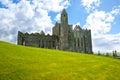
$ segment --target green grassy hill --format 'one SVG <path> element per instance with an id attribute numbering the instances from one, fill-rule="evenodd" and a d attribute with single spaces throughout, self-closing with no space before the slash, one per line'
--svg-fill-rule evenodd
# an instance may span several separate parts
<path id="1" fill-rule="evenodd" d="M 120 80 L 120 60 L 108 57 L 94 55 L 86 54 L 82 54 L 78 53 L 61 51 L 55 50 L 44 49 L 38 48 L 34 48 L 16 45 L 0 41 L 0 80 Z"/>

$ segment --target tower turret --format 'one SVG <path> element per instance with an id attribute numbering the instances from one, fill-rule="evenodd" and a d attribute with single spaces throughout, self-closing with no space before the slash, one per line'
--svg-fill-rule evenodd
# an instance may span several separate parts
<path id="1" fill-rule="evenodd" d="M 67 13 L 65 9 L 64 8 L 61 14 L 61 24 L 66 25 L 68 25 L 68 17 Z"/>
<path id="2" fill-rule="evenodd" d="M 67 13 L 65 9 L 64 8 L 61 14 L 61 33 L 60 37 L 61 49 L 64 50 L 68 50 L 68 29 L 69 31 L 68 22 L 68 17 Z"/>

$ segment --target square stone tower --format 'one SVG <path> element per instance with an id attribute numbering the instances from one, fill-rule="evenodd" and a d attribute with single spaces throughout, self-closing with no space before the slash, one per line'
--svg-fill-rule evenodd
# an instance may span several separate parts
<path id="1" fill-rule="evenodd" d="M 68 17 L 67 13 L 65 9 L 64 8 L 61 14 L 61 25 L 60 29 L 61 33 L 60 38 L 60 49 L 63 50 L 68 50 L 69 49 L 68 38 L 68 33 L 69 29 L 68 24 Z"/>

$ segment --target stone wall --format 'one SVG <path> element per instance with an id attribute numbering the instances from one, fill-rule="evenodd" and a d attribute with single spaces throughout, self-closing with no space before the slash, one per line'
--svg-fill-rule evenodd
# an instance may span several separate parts
<path id="1" fill-rule="evenodd" d="M 55 25 L 52 29 L 52 33 L 54 34 L 50 35 L 44 35 L 46 34 L 42 31 L 39 33 L 34 33 L 30 34 L 26 33 L 21 33 L 23 32 L 18 31 L 18 44 L 21 45 L 29 46 L 38 47 L 44 48 L 57 49 L 70 51 L 79 52 L 88 53 L 92 53 L 92 45 L 91 34 L 91 30 L 83 29 L 78 25 L 76 25 L 74 29 L 72 29 L 72 25 L 69 25 L 68 22 L 68 17 L 67 13 L 64 8 L 61 14 L 61 23 L 57 23 L 57 21 Z"/>
<path id="2" fill-rule="evenodd" d="M 21 45 L 30 46 L 35 47 L 48 48 L 54 49 L 58 46 L 58 42 L 59 40 L 58 36 L 53 35 L 55 36 L 46 35 L 42 35 L 38 33 L 32 34 L 28 34 L 20 32 L 18 32 L 18 44 Z"/>

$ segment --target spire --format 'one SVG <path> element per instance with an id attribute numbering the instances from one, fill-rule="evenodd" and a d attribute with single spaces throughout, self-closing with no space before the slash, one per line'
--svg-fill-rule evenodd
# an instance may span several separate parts
<path id="1" fill-rule="evenodd" d="M 67 13 L 65 9 L 64 8 L 61 14 L 61 23 L 65 23 L 68 24 L 68 18 Z"/>
<path id="2" fill-rule="evenodd" d="M 40 33 L 40 35 L 45 35 L 44 31 L 42 30 Z"/>
<path id="3" fill-rule="evenodd" d="M 66 10 L 64 9 L 63 8 L 62 14 L 67 14 Z"/>

